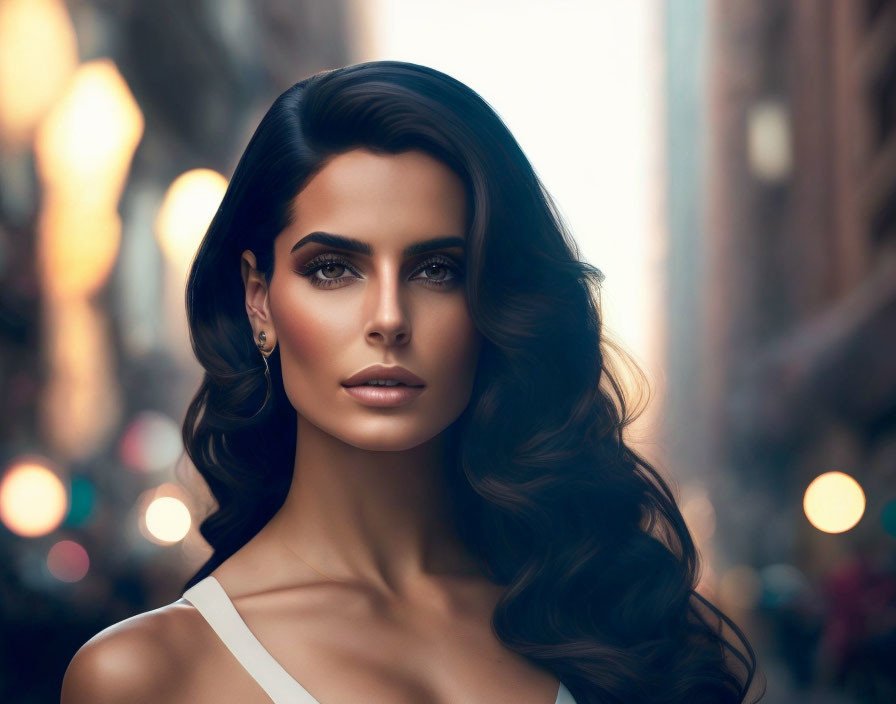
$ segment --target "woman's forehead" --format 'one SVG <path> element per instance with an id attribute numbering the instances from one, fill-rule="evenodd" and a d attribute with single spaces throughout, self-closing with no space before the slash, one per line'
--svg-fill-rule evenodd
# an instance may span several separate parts
<path id="1" fill-rule="evenodd" d="M 424 201 L 431 205 L 455 205 L 465 199 L 463 182 L 449 167 L 424 152 L 415 150 L 394 154 L 378 154 L 360 148 L 333 157 L 305 186 L 295 199 L 296 205 L 306 208 L 325 207 L 333 202 L 344 208 L 353 204 L 371 205 L 382 202 Z"/>
<path id="2" fill-rule="evenodd" d="M 287 231 L 296 241 L 314 231 L 334 234 L 364 242 L 374 250 L 381 246 L 388 248 L 409 246 L 425 239 L 437 237 L 465 237 L 466 207 L 465 189 L 459 177 L 444 164 L 422 152 L 416 151 L 397 154 L 377 154 L 364 150 L 354 150 L 335 157 L 313 177 L 295 199 L 293 205 L 293 220 Z"/>

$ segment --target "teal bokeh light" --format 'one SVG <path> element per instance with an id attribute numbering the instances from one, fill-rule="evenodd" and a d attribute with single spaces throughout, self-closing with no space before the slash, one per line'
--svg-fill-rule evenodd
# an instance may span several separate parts
<path id="1" fill-rule="evenodd" d="M 892 536 L 896 537 L 896 499 L 889 501 L 883 508 L 880 515 L 881 524 L 886 532 Z"/>
<path id="2" fill-rule="evenodd" d="M 71 481 L 71 499 L 69 512 L 65 520 L 66 526 L 79 526 L 85 524 L 91 516 L 94 508 L 96 492 L 92 483 L 86 477 L 73 477 Z"/>

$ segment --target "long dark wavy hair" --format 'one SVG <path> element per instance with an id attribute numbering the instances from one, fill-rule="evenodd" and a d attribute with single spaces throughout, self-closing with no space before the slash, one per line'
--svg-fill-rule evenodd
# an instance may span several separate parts
<path id="1" fill-rule="evenodd" d="M 292 200 L 332 156 L 357 147 L 392 154 L 414 149 L 428 153 L 454 170 L 465 183 L 470 209 L 465 284 L 470 313 L 484 340 L 469 406 L 452 426 L 456 457 L 450 477 L 452 513 L 458 532 L 490 580 L 507 587 L 493 614 L 494 631 L 505 645 L 556 674 L 582 704 L 601 702 L 733 703 L 744 701 L 757 667 L 754 652 L 738 627 L 695 590 L 699 572 L 698 554 L 672 492 L 656 470 L 623 441 L 623 430 L 633 419 L 608 353 L 616 347 L 601 333 L 600 270 L 582 260 L 552 201 L 514 138 L 492 108 L 470 88 L 440 71 L 409 63 L 381 60 L 319 73 L 292 86 L 276 99 L 249 142 L 192 265 L 187 288 L 187 308 L 194 352 L 205 370 L 203 381 L 187 412 L 183 428 L 184 446 L 218 503 L 199 530 L 214 552 L 184 587 L 197 583 L 254 536 L 282 505 L 290 485 L 296 441 L 297 416 L 284 391 L 277 352 L 270 357 L 270 386 L 246 315 L 240 267 L 241 251 L 251 249 L 268 278 L 273 272 L 273 240 L 290 223 Z"/>

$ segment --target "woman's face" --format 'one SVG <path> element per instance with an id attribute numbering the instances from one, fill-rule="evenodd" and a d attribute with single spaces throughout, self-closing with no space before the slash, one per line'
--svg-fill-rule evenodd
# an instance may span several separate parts
<path id="1" fill-rule="evenodd" d="M 269 345 L 277 342 L 286 394 L 301 417 L 327 433 L 361 449 L 402 450 L 418 446 L 445 430 L 464 410 L 470 399 L 481 339 L 469 314 L 463 281 L 466 199 L 463 183 L 447 166 L 419 150 L 386 156 L 358 149 L 333 157 L 294 199 L 294 221 L 274 241 L 275 266 L 264 303 L 270 320 L 252 323 L 256 333 L 265 329 Z M 426 383 L 416 396 L 393 406 L 370 405 L 347 390 L 342 381 L 374 364 L 404 367 Z M 339 246 L 325 242 L 329 235 L 350 239 Z M 366 387 L 358 396 L 391 393 Z"/>

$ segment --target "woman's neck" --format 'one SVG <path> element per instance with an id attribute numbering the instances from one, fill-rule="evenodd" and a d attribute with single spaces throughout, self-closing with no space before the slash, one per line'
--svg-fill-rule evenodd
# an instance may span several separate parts
<path id="1" fill-rule="evenodd" d="M 461 543 L 451 525 L 448 488 L 445 479 L 448 459 L 451 455 L 450 430 L 417 447 L 402 451 L 377 451 L 354 447 L 300 419 L 293 477 L 285 503 L 263 530 L 270 538 L 281 542 L 292 552 L 324 574 L 340 579 L 357 580 L 384 592 L 399 595 L 413 589 L 414 585 L 438 576 L 479 574 L 474 560 Z"/>

